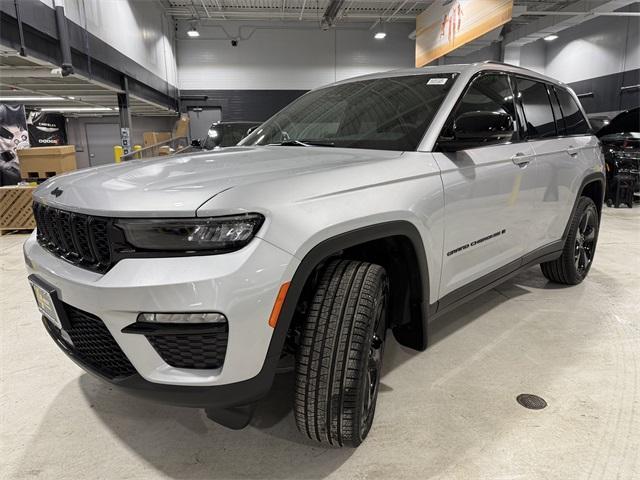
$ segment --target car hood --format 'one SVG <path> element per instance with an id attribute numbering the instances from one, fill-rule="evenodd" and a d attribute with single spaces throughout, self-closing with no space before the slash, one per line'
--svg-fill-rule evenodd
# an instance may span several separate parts
<path id="1" fill-rule="evenodd" d="M 147 160 L 137 160 L 124 163 L 81 170 L 53 178 L 43 184 L 35 191 L 34 196 L 38 201 L 67 210 L 103 216 L 124 217 L 179 217 L 194 216 L 200 206 L 219 193 L 238 186 L 297 176 L 361 163 L 376 162 L 399 157 L 403 152 L 319 147 L 302 147 L 266 146 L 262 147 L 234 147 L 214 151 Z"/>
<path id="2" fill-rule="evenodd" d="M 616 134 L 627 134 L 635 132 L 637 134 L 640 130 L 640 108 L 636 108 L 619 113 L 616 117 L 615 117 L 606 125 L 596 132 L 596 136 L 600 138 Z"/>

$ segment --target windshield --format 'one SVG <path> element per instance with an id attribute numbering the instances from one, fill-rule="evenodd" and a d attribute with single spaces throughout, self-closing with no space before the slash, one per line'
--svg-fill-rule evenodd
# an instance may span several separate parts
<path id="1" fill-rule="evenodd" d="M 447 73 L 436 75 L 416 75 L 349 82 L 309 92 L 285 108 L 240 142 L 240 145 L 309 145 L 404 151 L 417 149 L 418 145 L 450 87 L 456 74 Z"/>

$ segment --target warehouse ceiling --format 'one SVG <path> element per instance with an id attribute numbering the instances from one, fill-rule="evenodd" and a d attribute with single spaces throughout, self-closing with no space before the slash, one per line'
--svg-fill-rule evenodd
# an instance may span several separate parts
<path id="1" fill-rule="evenodd" d="M 45 62 L 39 62 L 31 57 L 27 59 L 19 56 L 16 52 L 0 52 L 0 103 L 11 103 L 22 104 L 35 109 L 43 108 L 61 112 L 68 116 L 118 115 L 117 91 L 94 80 L 77 75 L 62 76 L 59 67 Z M 162 106 L 154 104 L 131 95 L 130 100 L 130 107 L 132 115 L 175 115 L 175 113 Z"/>
<path id="2" fill-rule="evenodd" d="M 320 23 L 325 13 L 331 5 L 338 8 L 335 24 L 366 21 L 403 22 L 414 22 L 417 15 L 431 5 L 433 0 L 274 0 L 158 0 L 168 14 L 178 19 L 251 20 L 311 21 Z M 526 24 L 537 19 L 536 12 L 558 10 L 579 2 L 571 1 L 515 0 L 516 14 L 514 25 Z M 592 4 L 605 3 L 592 0 Z"/>
<path id="3" fill-rule="evenodd" d="M 296 24 L 301 22 L 314 23 L 324 29 L 358 23 L 373 27 L 379 23 L 401 22 L 415 24 L 416 17 L 432 4 L 433 0 L 209 0 L 156 0 L 174 20 L 192 22 L 247 21 L 269 20 L 282 22 L 285 29 L 287 23 Z M 632 4 L 636 0 L 514 0 L 513 18 L 511 22 L 457 49 L 452 55 L 461 57 L 505 38 L 505 44 L 522 45 L 539 39 L 600 15 L 640 15 L 636 13 L 621 13 L 615 12 Z"/>

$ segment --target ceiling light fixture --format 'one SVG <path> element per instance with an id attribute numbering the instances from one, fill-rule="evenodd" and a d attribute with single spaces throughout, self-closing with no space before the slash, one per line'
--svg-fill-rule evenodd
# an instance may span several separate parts
<path id="1" fill-rule="evenodd" d="M 200 34 L 195 24 L 193 24 L 187 32 L 187 35 L 192 38 L 195 38 L 200 36 Z"/>
<path id="2" fill-rule="evenodd" d="M 548 42 L 553 41 L 559 38 L 558 35 L 554 34 L 550 34 L 546 36 L 545 35 L 544 40 Z"/>
<path id="3" fill-rule="evenodd" d="M 14 102 L 32 102 L 45 101 L 43 102 L 52 101 L 62 101 L 67 99 L 62 97 L 52 96 L 8 96 L 4 97 L 0 97 L 0 101 Z"/>
<path id="4" fill-rule="evenodd" d="M 376 32 L 374 35 L 374 39 L 380 40 L 384 39 L 386 36 L 385 25 L 381 18 L 378 22 Z"/>

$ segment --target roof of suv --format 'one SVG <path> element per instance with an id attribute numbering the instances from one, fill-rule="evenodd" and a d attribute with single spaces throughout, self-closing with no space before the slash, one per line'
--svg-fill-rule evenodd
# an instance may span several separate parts
<path id="1" fill-rule="evenodd" d="M 368 80 L 380 78 L 387 78 L 425 74 L 452 73 L 459 73 L 471 77 L 476 73 L 485 70 L 495 70 L 513 73 L 518 73 L 539 79 L 546 82 L 558 85 L 565 85 L 561 82 L 529 69 L 522 67 L 494 61 L 487 61 L 470 64 L 455 64 L 436 66 L 431 66 L 419 68 L 401 69 L 387 71 L 359 76 L 339 81 L 333 84 L 334 85 L 347 83 L 355 81 Z"/>

